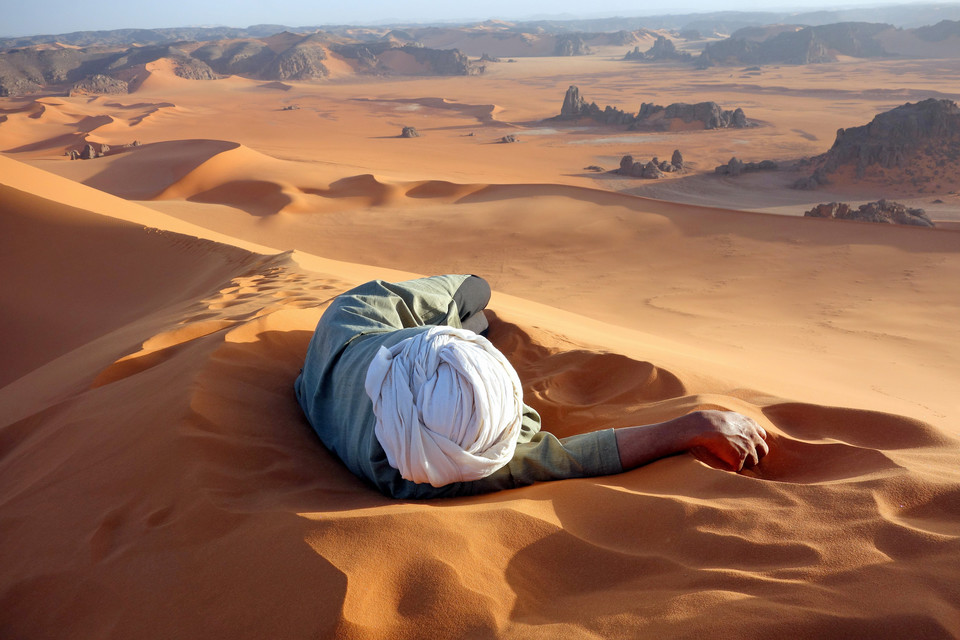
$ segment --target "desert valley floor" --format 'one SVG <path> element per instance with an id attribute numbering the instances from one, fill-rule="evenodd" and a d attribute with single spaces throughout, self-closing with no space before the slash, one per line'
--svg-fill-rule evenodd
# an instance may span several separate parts
<path id="1" fill-rule="evenodd" d="M 815 191 L 788 188 L 803 172 L 791 163 L 830 149 L 838 129 L 867 124 L 877 113 L 931 97 L 960 100 L 960 60 L 858 60 L 760 69 L 628 63 L 613 47 L 587 56 L 494 62 L 479 76 L 377 78 L 336 68 L 321 82 L 267 82 L 236 77 L 204 81 L 177 78 L 162 61 L 147 65 L 140 86 L 130 95 L 0 97 L 0 337 L 4 364 L 0 374 L 0 626 L 3 637 L 591 637 L 957 637 L 960 633 L 960 394 L 960 172 L 923 184 L 837 179 Z M 680 455 L 619 476 L 550 483 L 477 498 L 405 503 L 382 498 L 340 466 L 309 430 L 291 390 L 316 321 L 334 295 L 372 278 L 402 279 L 435 273 L 476 273 L 494 287 L 492 341 L 510 358 L 524 383 L 525 397 L 557 436 L 658 421 L 700 408 L 725 408 L 751 415 L 770 432 L 771 453 L 757 468 L 734 475 Z M 755 128 L 651 132 L 553 119 L 570 84 L 589 100 L 635 112 L 641 103 L 717 101 L 724 109 L 742 108 Z M 924 208 L 937 229 L 802 217 L 816 203 L 882 199 Z M 653 181 L 613 174 L 623 156 L 668 159 L 679 148 L 689 170 Z M 712 170 L 734 156 L 746 161 L 776 160 L 782 170 L 724 178 Z M 68 160 L 63 150 L 81 139 L 127 150 L 91 160 Z M 404 126 L 416 127 L 421 137 L 399 138 Z"/>

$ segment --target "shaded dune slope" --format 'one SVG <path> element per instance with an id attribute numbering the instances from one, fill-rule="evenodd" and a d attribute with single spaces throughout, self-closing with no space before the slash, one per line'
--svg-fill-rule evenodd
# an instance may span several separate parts
<path id="1" fill-rule="evenodd" d="M 960 446 L 930 425 L 903 416 L 801 403 L 744 389 L 737 379 L 706 378 L 702 370 L 666 367 L 580 341 L 576 316 L 565 316 L 564 334 L 548 329 L 551 308 L 497 293 L 490 339 L 515 363 L 530 402 L 542 412 L 549 429 L 563 435 L 599 428 L 660 420 L 698 408 L 726 407 L 752 415 L 771 432 L 772 454 L 755 470 L 739 474 L 718 472 L 685 455 L 620 476 L 553 483 L 471 499 L 410 503 L 385 500 L 347 472 L 312 436 L 290 390 L 316 321 L 332 296 L 363 280 L 361 268 L 342 264 L 325 271 L 308 271 L 309 256 L 261 253 L 181 232 L 156 230 L 171 221 L 77 185 L 99 208 L 142 219 L 141 225 L 29 195 L 59 184 L 32 171 L 13 208 L 7 179 L 2 231 L 20 234 L 22 249 L 9 263 L 1 289 L 4 305 L 45 311 L 41 335 L 65 334 L 42 359 L 22 358 L 17 380 L 0 389 L 0 566 L 0 629 L 9 637 L 47 637 L 69 629 L 73 638 L 327 636 L 364 638 L 572 636 L 594 638 L 707 634 L 746 637 L 846 638 L 857 634 L 942 638 L 960 635 L 954 561 L 960 549 Z M 31 353 L 38 334 L 27 325 L 3 325 L 4 354 Z M 46 296 L 50 283 L 72 268 L 83 278 Z M 607 327 L 642 346 L 656 337 Z M 44 252 L 50 238 L 70 239 L 70 249 Z M 44 387 L 46 396 L 23 394 Z M 543 317 L 537 326 L 520 318 Z"/>

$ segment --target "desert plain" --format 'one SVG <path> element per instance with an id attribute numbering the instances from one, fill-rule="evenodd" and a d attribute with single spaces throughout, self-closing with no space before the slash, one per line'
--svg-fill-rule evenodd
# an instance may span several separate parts
<path id="1" fill-rule="evenodd" d="M 960 99 L 960 59 L 842 59 L 822 64 L 698 69 L 677 63 L 629 63 L 622 47 L 597 48 L 587 57 L 518 57 L 467 77 L 366 76 L 331 58 L 325 80 L 272 82 L 235 76 L 200 81 L 178 77 L 163 59 L 145 65 L 134 92 L 119 96 L 40 94 L 0 99 L 0 615 L 4 638 L 72 637 L 613 638 L 657 637 L 946 638 L 960 636 L 960 166 L 921 186 L 907 179 L 861 180 L 841 175 L 816 191 L 789 188 L 802 170 L 717 177 L 712 169 L 730 159 L 792 161 L 826 152 L 840 128 L 859 126 L 903 103 L 933 98 Z M 546 429 L 560 436 L 664 420 L 700 408 L 742 411 L 767 429 L 771 452 L 757 467 L 730 474 L 682 454 L 618 476 L 555 482 L 472 498 L 403 503 L 383 497 L 351 474 L 318 442 L 291 391 L 315 325 L 333 296 L 370 279 L 398 280 L 439 273 L 475 273 L 493 286 L 491 339 L 512 361 Z M 741 107 L 757 127 L 639 132 L 596 123 L 553 121 L 570 84 L 596 103 L 636 111 L 641 102 L 716 102 L 726 109 Z M 816 203 L 881 199 L 925 208 L 935 229 L 802 217 Z M 614 174 L 622 156 L 669 158 L 679 149 L 687 170 L 652 181 Z M 92 160 L 70 160 L 63 152 L 80 141 L 121 147 L 139 145 Z M 404 126 L 416 127 L 419 138 L 399 137 Z"/>

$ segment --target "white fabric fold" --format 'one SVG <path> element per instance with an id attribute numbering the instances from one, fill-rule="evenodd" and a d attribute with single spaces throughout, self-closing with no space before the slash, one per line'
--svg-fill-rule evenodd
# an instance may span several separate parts
<path id="1" fill-rule="evenodd" d="M 376 420 L 375 435 L 386 453 L 388 461 L 405 479 L 438 487 L 455 482 L 476 480 L 487 476 L 506 464 L 513 456 L 522 418 L 522 390 L 518 376 L 510 363 L 487 339 L 468 330 L 437 325 L 389 348 L 381 347 L 369 366 L 365 381 L 365 390 L 372 401 Z"/>

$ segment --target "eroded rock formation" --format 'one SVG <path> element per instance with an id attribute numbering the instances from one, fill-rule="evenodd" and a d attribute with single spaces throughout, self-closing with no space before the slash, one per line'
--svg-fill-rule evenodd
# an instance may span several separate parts
<path id="1" fill-rule="evenodd" d="M 724 110 L 716 102 L 705 102 L 693 104 L 675 103 L 665 107 L 651 103 L 642 103 L 639 112 L 635 115 L 609 105 L 602 109 L 595 103 L 588 103 L 581 95 L 578 87 L 571 85 L 564 96 L 560 114 L 556 119 L 571 120 L 587 117 L 603 124 L 626 125 L 632 130 L 670 130 L 678 120 L 686 124 L 700 122 L 704 129 L 712 129 L 733 127 L 740 128 L 751 126 L 742 109 Z"/>
<path id="2" fill-rule="evenodd" d="M 744 173 L 762 171 L 774 171 L 779 168 L 778 164 L 771 160 L 765 160 L 758 162 L 753 162 L 745 163 L 733 156 L 726 164 L 715 167 L 714 174 L 721 175 L 738 176 Z"/>
<path id="3" fill-rule="evenodd" d="M 855 178 L 866 178 L 868 173 L 889 170 L 902 181 L 906 179 L 918 184 L 932 180 L 934 174 L 954 174 L 960 166 L 960 108 L 954 101 L 943 99 L 929 99 L 915 103 L 907 103 L 889 111 L 879 114 L 867 125 L 838 130 L 834 144 L 826 153 L 811 159 L 815 169 L 810 176 L 797 181 L 795 188 L 813 188 L 829 182 L 829 176 L 844 167 L 853 167 Z"/>
<path id="4" fill-rule="evenodd" d="M 656 179 L 664 177 L 665 173 L 683 172 L 683 161 L 682 156 L 679 150 L 674 150 L 671 161 L 660 161 L 656 156 L 645 163 L 641 161 L 635 161 L 632 155 L 626 155 L 621 158 L 619 169 L 616 171 L 621 175 L 649 179 Z"/>
<path id="5" fill-rule="evenodd" d="M 74 84 L 69 93 L 71 95 L 80 95 L 84 94 L 95 95 L 113 95 L 126 94 L 129 90 L 128 83 L 119 79 L 103 74 L 95 74 Z"/>
<path id="6" fill-rule="evenodd" d="M 623 60 L 658 61 L 670 60 L 687 61 L 694 59 L 690 53 L 678 51 L 673 41 L 663 36 L 658 36 L 653 45 L 646 52 L 641 52 L 638 46 L 626 53 Z"/>
<path id="7" fill-rule="evenodd" d="M 805 217 L 833 218 L 837 219 L 927 227 L 935 226 L 923 209 L 909 208 L 902 204 L 881 199 L 878 201 L 865 204 L 856 209 L 845 203 L 839 203 L 835 202 L 817 205 L 812 209 L 804 213 Z"/>

